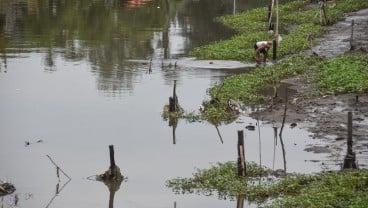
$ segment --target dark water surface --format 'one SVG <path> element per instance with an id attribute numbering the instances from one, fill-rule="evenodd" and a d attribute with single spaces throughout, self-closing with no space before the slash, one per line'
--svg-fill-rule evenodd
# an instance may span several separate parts
<path id="1" fill-rule="evenodd" d="M 198 111 L 201 102 L 207 98 L 206 91 L 210 86 L 230 75 L 243 72 L 247 69 L 227 70 L 217 70 L 183 66 L 173 67 L 171 60 L 185 58 L 189 50 L 194 47 L 231 37 L 232 32 L 213 21 L 215 17 L 264 5 L 268 1 L 252 0 L 181 0 L 131 1 L 97 0 L 72 1 L 0 0 L 0 179 L 12 182 L 18 190 L 11 195 L 0 198 L 0 205 L 5 208 L 17 206 L 22 208 L 43 207 L 63 208 L 68 207 L 109 207 L 109 189 L 103 183 L 87 180 L 88 176 L 103 173 L 109 166 L 108 145 L 113 144 L 115 148 L 115 160 L 128 180 L 123 182 L 113 201 L 115 207 L 147 208 L 173 207 L 175 202 L 178 207 L 236 207 L 236 201 L 220 200 L 215 196 L 176 195 L 165 187 L 165 181 L 175 177 L 190 177 L 196 168 L 209 168 L 213 163 L 236 160 L 237 130 L 245 130 L 246 157 L 274 169 L 284 168 L 283 155 L 279 143 L 274 150 L 273 124 L 260 123 L 260 131 L 247 131 L 244 127 L 250 123 L 254 125 L 256 121 L 246 116 L 239 118 L 237 122 L 219 128 L 225 143 L 221 143 L 215 127 L 207 123 L 190 123 L 180 120 L 176 132 L 176 139 L 174 144 L 171 127 L 161 117 L 162 110 L 172 93 L 173 81 L 178 80 L 177 91 L 180 103 L 186 111 Z M 320 158 L 302 150 L 310 143 L 309 133 L 297 128 L 285 128 L 284 139 L 288 172 L 312 172 L 320 169 L 318 164 L 305 161 Z M 50 157 L 73 179 L 63 187 L 68 180 L 62 173 L 58 179 L 55 167 L 46 155 Z M 151 59 L 152 73 L 148 73 Z"/>

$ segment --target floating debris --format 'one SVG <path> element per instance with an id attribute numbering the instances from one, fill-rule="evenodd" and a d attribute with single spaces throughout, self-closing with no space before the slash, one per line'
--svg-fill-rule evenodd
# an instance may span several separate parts
<path id="1" fill-rule="evenodd" d="M 25 147 L 27 147 L 31 145 L 32 144 L 38 143 L 42 143 L 43 141 L 44 140 L 40 139 L 39 140 L 31 142 L 32 141 L 25 141 Z"/>
<path id="2" fill-rule="evenodd" d="M 250 124 L 245 127 L 245 128 L 250 131 L 254 131 L 255 130 L 255 126 L 251 124 Z"/>
<path id="3" fill-rule="evenodd" d="M 290 126 L 292 128 L 296 127 L 298 125 L 295 123 L 291 123 Z"/>
<path id="4" fill-rule="evenodd" d="M 0 196 L 4 196 L 10 194 L 12 194 L 16 189 L 12 183 L 11 185 L 11 183 L 0 180 Z"/>

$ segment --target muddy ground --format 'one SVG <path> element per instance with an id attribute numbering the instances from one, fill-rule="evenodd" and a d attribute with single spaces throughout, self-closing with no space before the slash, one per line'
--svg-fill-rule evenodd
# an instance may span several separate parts
<path id="1" fill-rule="evenodd" d="M 313 139 L 319 139 L 323 145 L 308 147 L 304 150 L 319 153 L 328 153 L 333 161 L 342 161 L 346 154 L 347 148 L 346 140 L 347 136 L 347 123 L 349 110 L 353 113 L 353 150 L 356 154 L 357 162 L 360 167 L 368 167 L 368 94 L 346 94 L 330 96 L 318 96 L 317 92 L 311 82 L 311 74 L 304 74 L 282 81 L 285 83 L 291 84 L 296 93 L 289 97 L 287 108 L 286 124 L 296 123 L 298 127 L 307 129 L 313 133 Z M 310 50 L 305 53 L 313 53 L 328 58 L 334 58 L 343 54 L 368 53 L 368 8 L 357 12 L 350 13 L 345 16 L 345 20 L 328 27 L 329 31 L 324 37 L 317 40 L 315 46 Z M 280 102 L 271 108 L 259 113 L 259 118 L 264 121 L 280 123 L 282 122 L 284 111 L 284 103 Z M 354 25 L 352 47 L 352 51 L 350 46 L 351 28 L 352 19 L 354 21 Z M 252 116 L 256 117 L 258 115 L 254 114 Z"/>

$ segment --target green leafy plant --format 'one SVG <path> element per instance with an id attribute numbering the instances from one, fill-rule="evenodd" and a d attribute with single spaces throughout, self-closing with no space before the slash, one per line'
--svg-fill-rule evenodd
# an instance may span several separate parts
<path id="1" fill-rule="evenodd" d="M 368 207 L 368 170 L 351 170 L 335 172 L 327 172 L 313 175 L 297 174 L 289 175 L 283 178 L 270 177 L 273 172 L 269 169 L 264 167 L 260 167 L 256 164 L 251 162 L 247 164 L 247 177 L 241 177 L 237 176 L 237 164 L 231 161 L 230 162 L 218 163 L 207 169 L 198 169 L 191 178 L 179 178 L 168 180 L 165 185 L 177 193 L 196 193 L 206 195 L 212 195 L 214 192 L 218 194 L 220 198 L 235 198 L 239 196 L 243 196 L 249 201 L 256 202 L 262 207 L 355 207 Z M 276 199 L 271 201 L 266 199 Z M 264 180 L 268 177 L 268 180 Z"/>
<path id="2" fill-rule="evenodd" d="M 268 9 L 265 7 L 256 9 L 233 15 L 229 15 L 218 18 L 218 21 L 225 25 L 234 29 L 237 33 L 233 38 L 196 48 L 188 54 L 194 56 L 200 59 L 215 59 L 249 61 L 254 61 L 254 51 L 253 46 L 256 41 L 274 39 L 273 34 L 268 33 L 268 22 L 267 17 Z M 278 55 L 279 59 L 291 54 L 297 53 L 310 47 L 309 42 L 311 38 L 319 37 L 327 31 L 319 24 L 319 10 L 317 2 L 312 6 L 307 6 L 311 2 L 307 0 L 299 0 L 284 4 L 279 6 L 280 26 L 280 34 L 283 39 L 279 46 Z M 368 1 L 364 0 L 337 0 L 335 6 L 326 6 L 327 17 L 330 24 L 335 23 L 343 17 L 343 13 L 355 11 L 359 9 L 368 7 Z M 292 26 L 296 29 L 291 30 L 287 29 Z"/>
<path id="3" fill-rule="evenodd" d="M 298 55 L 281 61 L 277 64 L 271 66 L 258 68 L 246 73 L 229 77 L 225 79 L 222 83 L 212 87 L 209 91 L 211 101 L 207 103 L 203 116 L 206 120 L 210 120 L 216 118 L 217 121 L 230 121 L 234 116 L 233 112 L 229 111 L 228 100 L 236 100 L 249 106 L 252 105 L 267 105 L 271 104 L 272 96 L 260 93 L 261 89 L 272 87 L 278 85 L 281 80 L 304 72 L 314 67 L 320 60 L 320 58 L 313 56 L 308 56 Z"/>
<path id="4" fill-rule="evenodd" d="M 318 72 L 315 78 L 317 85 L 323 93 L 328 94 L 351 93 L 364 93 L 368 92 L 368 55 L 347 55 L 331 60 L 326 61 L 319 64 L 318 68 Z"/>

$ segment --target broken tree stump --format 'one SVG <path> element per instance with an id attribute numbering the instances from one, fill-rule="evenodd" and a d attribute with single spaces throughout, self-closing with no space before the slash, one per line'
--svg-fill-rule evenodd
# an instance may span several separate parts
<path id="1" fill-rule="evenodd" d="M 96 176 L 96 180 L 105 181 L 119 181 L 121 182 L 124 178 L 119 167 L 115 164 L 114 153 L 114 149 L 113 145 L 111 145 L 109 146 L 110 160 L 110 166 L 108 170 L 104 173 Z"/>
<path id="2" fill-rule="evenodd" d="M 3 196 L 10 194 L 11 194 L 16 190 L 13 184 L 9 183 L 10 182 L 5 182 L 0 180 L 0 197 Z"/>

